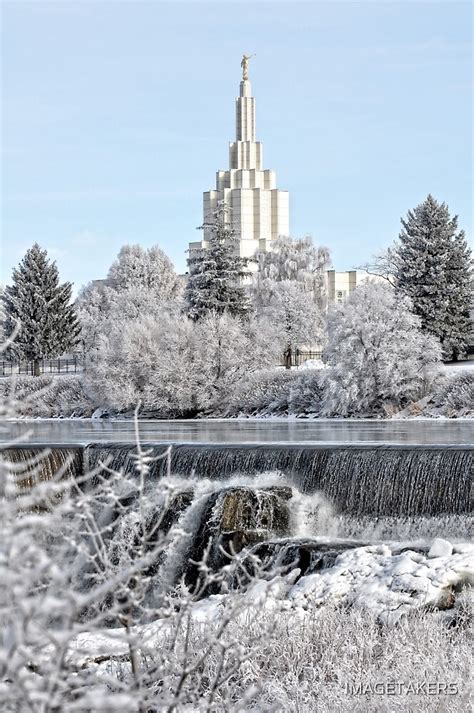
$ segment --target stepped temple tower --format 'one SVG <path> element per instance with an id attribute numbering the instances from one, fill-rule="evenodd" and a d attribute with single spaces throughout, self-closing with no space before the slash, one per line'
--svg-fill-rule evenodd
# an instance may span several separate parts
<path id="1" fill-rule="evenodd" d="M 203 223 L 208 222 L 219 203 L 225 202 L 231 208 L 229 219 L 238 236 L 239 253 L 241 257 L 251 257 L 258 251 L 269 250 L 271 242 L 281 235 L 289 235 L 289 207 L 288 192 L 280 190 L 276 187 L 276 176 L 274 171 L 263 168 L 263 154 L 261 142 L 256 140 L 256 123 L 255 100 L 252 94 L 248 73 L 250 55 L 244 55 L 241 62 L 242 72 L 239 96 L 236 100 L 236 138 L 229 146 L 229 169 L 216 172 L 216 189 L 203 193 Z M 190 254 L 195 250 L 207 247 L 208 230 L 204 229 L 202 241 L 189 243 Z"/>

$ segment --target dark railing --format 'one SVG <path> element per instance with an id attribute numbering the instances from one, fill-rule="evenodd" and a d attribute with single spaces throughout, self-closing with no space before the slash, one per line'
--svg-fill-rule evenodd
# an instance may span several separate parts
<path id="1" fill-rule="evenodd" d="M 62 358 L 46 359 L 40 360 L 39 365 L 39 374 L 68 374 L 77 373 L 83 371 L 83 361 L 78 357 L 60 357 Z M 4 360 L 0 362 L 0 377 L 16 375 L 35 375 L 34 361 L 14 361 Z M 281 355 L 279 365 L 293 367 L 302 365 L 306 361 L 312 359 L 316 360 L 321 359 L 321 351 L 305 351 L 296 349 L 290 353 Z"/>
<path id="2" fill-rule="evenodd" d="M 289 366 L 293 367 L 302 365 L 306 361 L 312 359 L 318 360 L 321 359 L 321 351 L 304 351 L 296 349 L 296 350 L 291 352 L 291 354 L 283 354 L 280 359 L 280 366 Z"/>
<path id="3" fill-rule="evenodd" d="M 43 359 L 39 361 L 39 370 L 40 374 L 59 374 L 76 373 L 82 370 L 82 361 L 77 357 L 63 357 L 65 358 Z M 0 362 L 0 376 L 23 375 L 35 375 L 35 365 L 33 361 L 19 361 L 17 362 L 4 360 Z"/>

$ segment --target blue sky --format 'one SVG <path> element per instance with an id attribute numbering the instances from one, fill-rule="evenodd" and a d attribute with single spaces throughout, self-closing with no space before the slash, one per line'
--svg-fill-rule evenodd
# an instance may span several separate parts
<path id="1" fill-rule="evenodd" d="M 234 137 L 234 98 L 238 92 L 241 53 L 255 53 L 250 77 L 257 102 L 257 138 L 263 142 L 265 167 L 276 170 L 278 187 L 290 190 L 290 223 L 293 236 L 311 235 L 316 242 L 329 245 L 336 269 L 351 269 L 396 238 L 400 217 L 431 193 L 459 214 L 461 226 L 471 235 L 472 151 L 472 6 L 470 2 L 243 2 L 140 2 L 73 0 L 31 2 L 2 0 L 2 282 L 9 281 L 12 268 L 35 240 L 56 259 L 62 276 L 77 286 L 103 276 L 123 243 L 159 244 L 184 272 L 188 240 L 196 240 L 196 228 L 202 221 L 202 192 L 214 186 L 216 170 L 228 167 L 228 143 Z"/>

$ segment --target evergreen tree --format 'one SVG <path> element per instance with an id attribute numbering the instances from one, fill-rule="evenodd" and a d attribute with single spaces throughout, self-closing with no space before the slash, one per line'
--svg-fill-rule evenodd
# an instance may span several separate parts
<path id="1" fill-rule="evenodd" d="M 193 320 L 197 320 L 212 312 L 219 314 L 226 312 L 234 316 L 246 317 L 252 308 L 245 289 L 241 284 L 241 280 L 250 274 L 247 268 L 250 259 L 240 257 L 237 253 L 237 235 L 230 222 L 229 215 L 230 210 L 225 203 L 220 203 L 209 221 L 200 227 L 209 229 L 210 235 L 207 248 L 202 249 L 188 260 L 189 276 L 185 294 L 188 313 Z"/>
<path id="2" fill-rule="evenodd" d="M 439 204 L 430 194 L 425 201 L 409 212 L 406 219 L 402 219 L 403 228 L 394 250 L 396 288 L 411 299 L 414 311 L 421 319 L 422 329 L 438 337 L 442 345 L 444 360 L 456 359 L 466 353 L 471 327 L 469 313 L 472 301 L 472 257 L 463 231 L 458 231 L 458 216 L 450 217 L 448 206 L 444 203 Z"/>
<path id="3" fill-rule="evenodd" d="M 73 307 L 70 303 L 72 286 L 69 282 L 60 284 L 56 263 L 48 261 L 47 252 L 36 243 L 28 251 L 18 267 L 13 270 L 12 285 L 7 286 L 3 298 L 6 320 L 5 325 L 7 337 L 18 329 L 11 351 L 18 358 L 34 361 L 34 374 L 39 375 L 39 363 L 42 358 L 55 357 L 71 349 L 77 344 L 80 327 Z"/>

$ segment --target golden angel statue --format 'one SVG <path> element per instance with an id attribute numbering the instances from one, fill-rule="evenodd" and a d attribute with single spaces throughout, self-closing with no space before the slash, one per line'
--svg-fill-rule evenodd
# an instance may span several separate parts
<path id="1" fill-rule="evenodd" d="M 249 78 L 248 73 L 249 65 L 249 61 L 254 55 L 248 55 L 244 54 L 242 57 L 241 63 L 242 73 L 242 80 L 246 82 Z"/>

